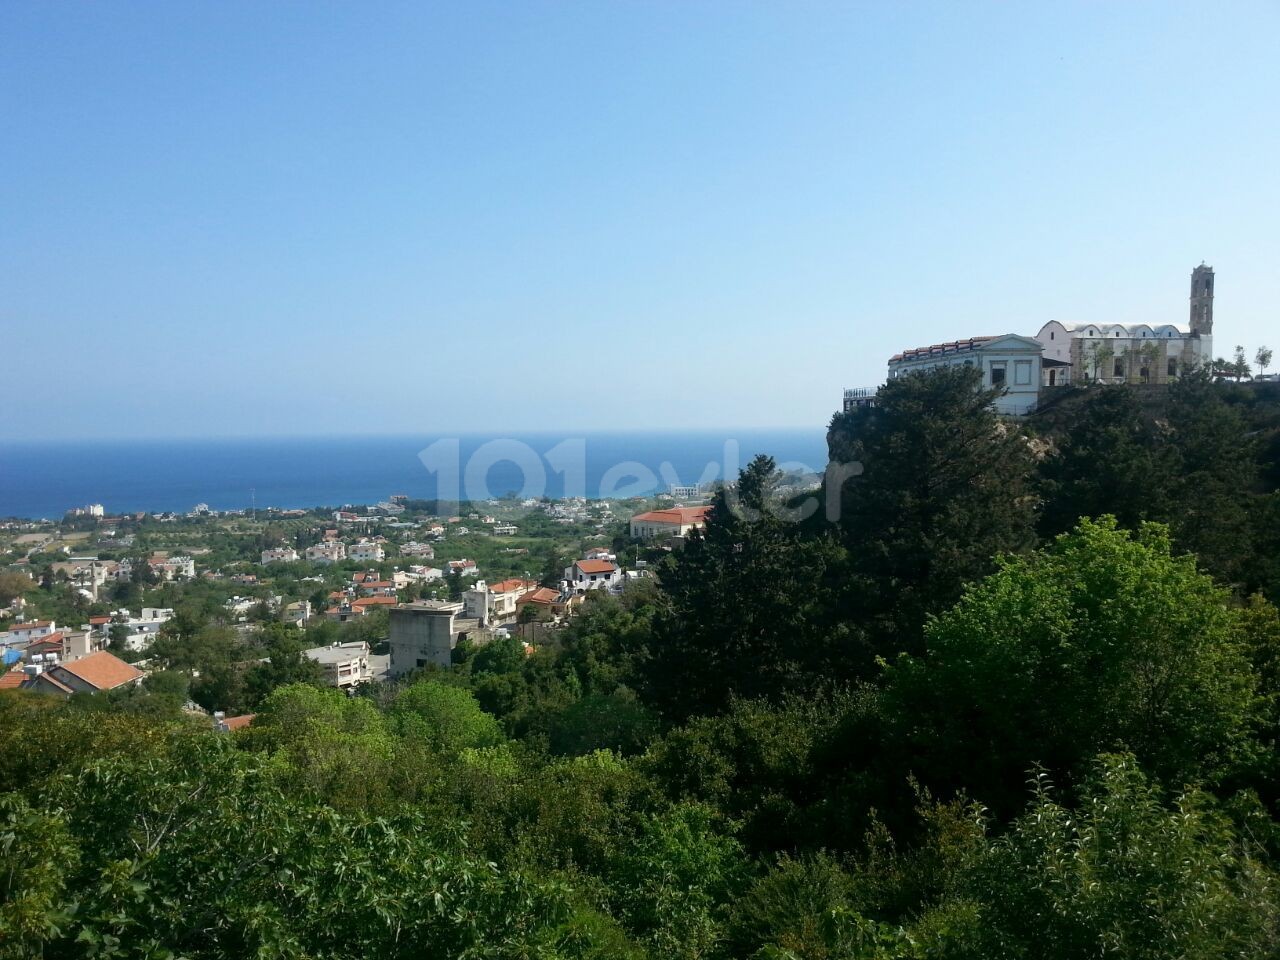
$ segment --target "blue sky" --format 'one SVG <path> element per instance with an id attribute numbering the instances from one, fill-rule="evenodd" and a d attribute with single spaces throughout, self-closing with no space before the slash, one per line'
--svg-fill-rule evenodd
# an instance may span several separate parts
<path id="1" fill-rule="evenodd" d="M 846 387 L 880 383 L 886 357 L 902 348 L 978 334 L 1034 331 L 1049 318 L 1185 323 L 1190 268 L 1205 259 L 1218 269 L 1215 345 L 1280 345 L 1280 70 L 1275 63 L 1280 7 L 1273 3 L 920 4 L 718 3 L 8 3 L 0 5 L 0 343 L 9 377 L 0 437 L 24 438 L 823 425 Z"/>

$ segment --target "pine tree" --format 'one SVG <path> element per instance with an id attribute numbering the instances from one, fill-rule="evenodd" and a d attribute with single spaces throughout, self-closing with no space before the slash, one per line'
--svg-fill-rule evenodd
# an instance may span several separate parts
<path id="1" fill-rule="evenodd" d="M 998 392 L 982 389 L 979 370 L 956 366 L 890 380 L 879 392 L 874 406 L 835 416 L 828 434 L 831 459 L 838 463 L 861 462 L 862 475 L 846 483 L 838 525 L 847 553 L 852 590 L 847 592 L 847 616 L 870 625 L 884 654 L 917 649 L 926 617 L 946 609 L 958 600 L 965 584 L 990 573 L 998 554 L 1026 550 L 1034 545 L 1035 498 L 1031 482 L 1034 462 L 1027 439 L 1018 427 L 999 418 L 991 407 Z"/>

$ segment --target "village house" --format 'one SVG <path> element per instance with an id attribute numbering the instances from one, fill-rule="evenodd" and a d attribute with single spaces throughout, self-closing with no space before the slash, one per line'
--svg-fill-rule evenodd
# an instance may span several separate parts
<path id="1" fill-rule="evenodd" d="M 171 557 L 165 553 L 155 553 L 147 561 L 152 571 L 163 580 L 167 581 L 193 579 L 196 574 L 194 560 L 189 556 L 175 556 Z"/>
<path id="2" fill-rule="evenodd" d="M 99 651 L 77 660 L 45 667 L 40 664 L 29 664 L 23 669 L 27 678 L 22 685 L 24 689 L 67 697 L 79 692 L 95 693 L 140 684 L 144 676 L 141 671 L 106 651 Z"/>
<path id="3" fill-rule="evenodd" d="M 474 561 L 467 559 L 448 561 L 448 571 L 450 575 L 457 575 L 463 577 L 474 577 L 479 575 L 479 570 L 478 566 Z"/>
<path id="4" fill-rule="evenodd" d="M 215 711 L 213 715 L 214 731 L 222 733 L 227 733 L 246 728 L 251 724 L 257 714 L 249 714 L 227 717 L 223 711 Z"/>
<path id="5" fill-rule="evenodd" d="M 410 565 L 406 573 L 410 579 L 422 582 L 428 582 L 442 580 L 445 575 L 441 569 L 425 565 Z"/>
<path id="6" fill-rule="evenodd" d="M 335 540 L 325 540 L 305 548 L 304 555 L 306 560 L 313 563 L 324 564 L 331 564 L 345 560 L 347 555 L 345 546 L 342 542 Z"/>
<path id="7" fill-rule="evenodd" d="M 396 582 L 389 580 L 373 579 L 366 576 L 362 579 L 355 581 L 354 588 L 359 595 L 365 597 L 394 597 L 396 593 Z"/>
<path id="8" fill-rule="evenodd" d="M 407 557 L 421 559 L 435 559 L 435 548 L 430 544 L 414 541 L 410 541 L 401 545 L 400 550 L 401 555 Z"/>
<path id="9" fill-rule="evenodd" d="M 630 523 L 630 536 L 635 539 L 648 539 L 681 538 L 686 537 L 692 530 L 705 528 L 707 515 L 711 512 L 711 506 L 698 506 L 696 507 L 677 507 L 645 512 L 632 517 Z"/>
<path id="10" fill-rule="evenodd" d="M 47 636 L 57 632 L 56 622 L 51 620 L 20 622 L 11 625 L 4 639 L 6 643 L 28 643 L 36 639 Z"/>
<path id="11" fill-rule="evenodd" d="M 363 562 L 379 562 L 385 559 L 385 552 L 381 543 L 374 541 L 362 539 L 351 545 L 347 551 L 347 559 Z"/>
<path id="12" fill-rule="evenodd" d="M 537 586 L 536 581 L 513 578 L 489 585 L 483 580 L 477 581 L 472 588 L 463 593 L 464 612 L 467 617 L 477 619 L 484 627 L 513 619 L 517 613 L 517 602 L 520 596 Z"/>
<path id="13" fill-rule="evenodd" d="M 342 690 L 349 690 L 370 678 L 369 661 L 369 645 L 363 641 L 337 643 L 327 646 L 308 649 L 303 651 L 304 655 L 321 666 L 326 684 Z"/>
<path id="14" fill-rule="evenodd" d="M 281 611 L 280 618 L 282 622 L 293 624 L 301 629 L 311 617 L 311 603 L 307 600 L 298 600 L 285 605 Z"/>
<path id="15" fill-rule="evenodd" d="M 273 548 L 261 552 L 261 564 L 266 565 L 277 562 L 293 562 L 298 560 L 298 553 L 294 548 L 285 546 Z"/>
<path id="16" fill-rule="evenodd" d="M 589 560 L 578 560 L 565 570 L 565 579 L 571 592 L 578 594 L 582 594 L 590 590 L 612 588 L 621 577 L 620 571 L 614 563 L 607 560 L 591 559 Z"/>

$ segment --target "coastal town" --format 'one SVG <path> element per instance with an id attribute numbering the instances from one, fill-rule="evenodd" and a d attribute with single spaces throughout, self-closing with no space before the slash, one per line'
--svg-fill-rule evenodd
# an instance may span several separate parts
<path id="1" fill-rule="evenodd" d="M 164 652 L 166 637 L 183 637 L 193 619 L 228 630 L 241 670 L 270 661 L 271 651 L 258 640 L 266 628 L 289 627 L 301 656 L 315 663 L 322 683 L 352 693 L 362 684 L 400 678 L 425 668 L 448 669 L 460 649 L 473 649 L 494 639 L 517 637 L 530 653 L 564 627 L 594 593 L 616 597 L 646 586 L 653 565 L 706 523 L 708 491 L 685 487 L 677 493 L 620 502 L 584 500 L 495 500 L 458 506 L 458 513 L 437 514 L 434 505 L 397 494 L 370 507 L 349 505 L 330 511 L 279 509 L 217 511 L 199 503 L 186 513 L 110 515 L 99 503 L 72 508 L 61 522 L 9 520 L 0 524 L 0 551 L 4 551 L 0 616 L 1 688 L 18 688 L 63 696 L 108 692 L 138 685 L 152 672 L 171 669 L 182 656 Z M 186 708 L 225 724 L 229 705 L 197 688 Z"/>

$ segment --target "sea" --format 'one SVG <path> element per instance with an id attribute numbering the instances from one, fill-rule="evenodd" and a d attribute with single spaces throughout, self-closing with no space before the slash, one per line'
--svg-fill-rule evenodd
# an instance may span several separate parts
<path id="1" fill-rule="evenodd" d="M 821 473 L 827 465 L 825 430 L 819 429 L 738 430 L 439 436 L 283 437 L 261 438 L 155 440 L 0 441 L 0 517 L 59 519 L 69 509 L 101 503 L 106 512 L 188 512 L 201 503 L 214 510 L 334 507 L 377 503 L 399 493 L 414 499 L 481 500 L 506 496 L 616 498 L 645 495 L 732 478 L 757 454 L 769 454 L 787 471 Z"/>

